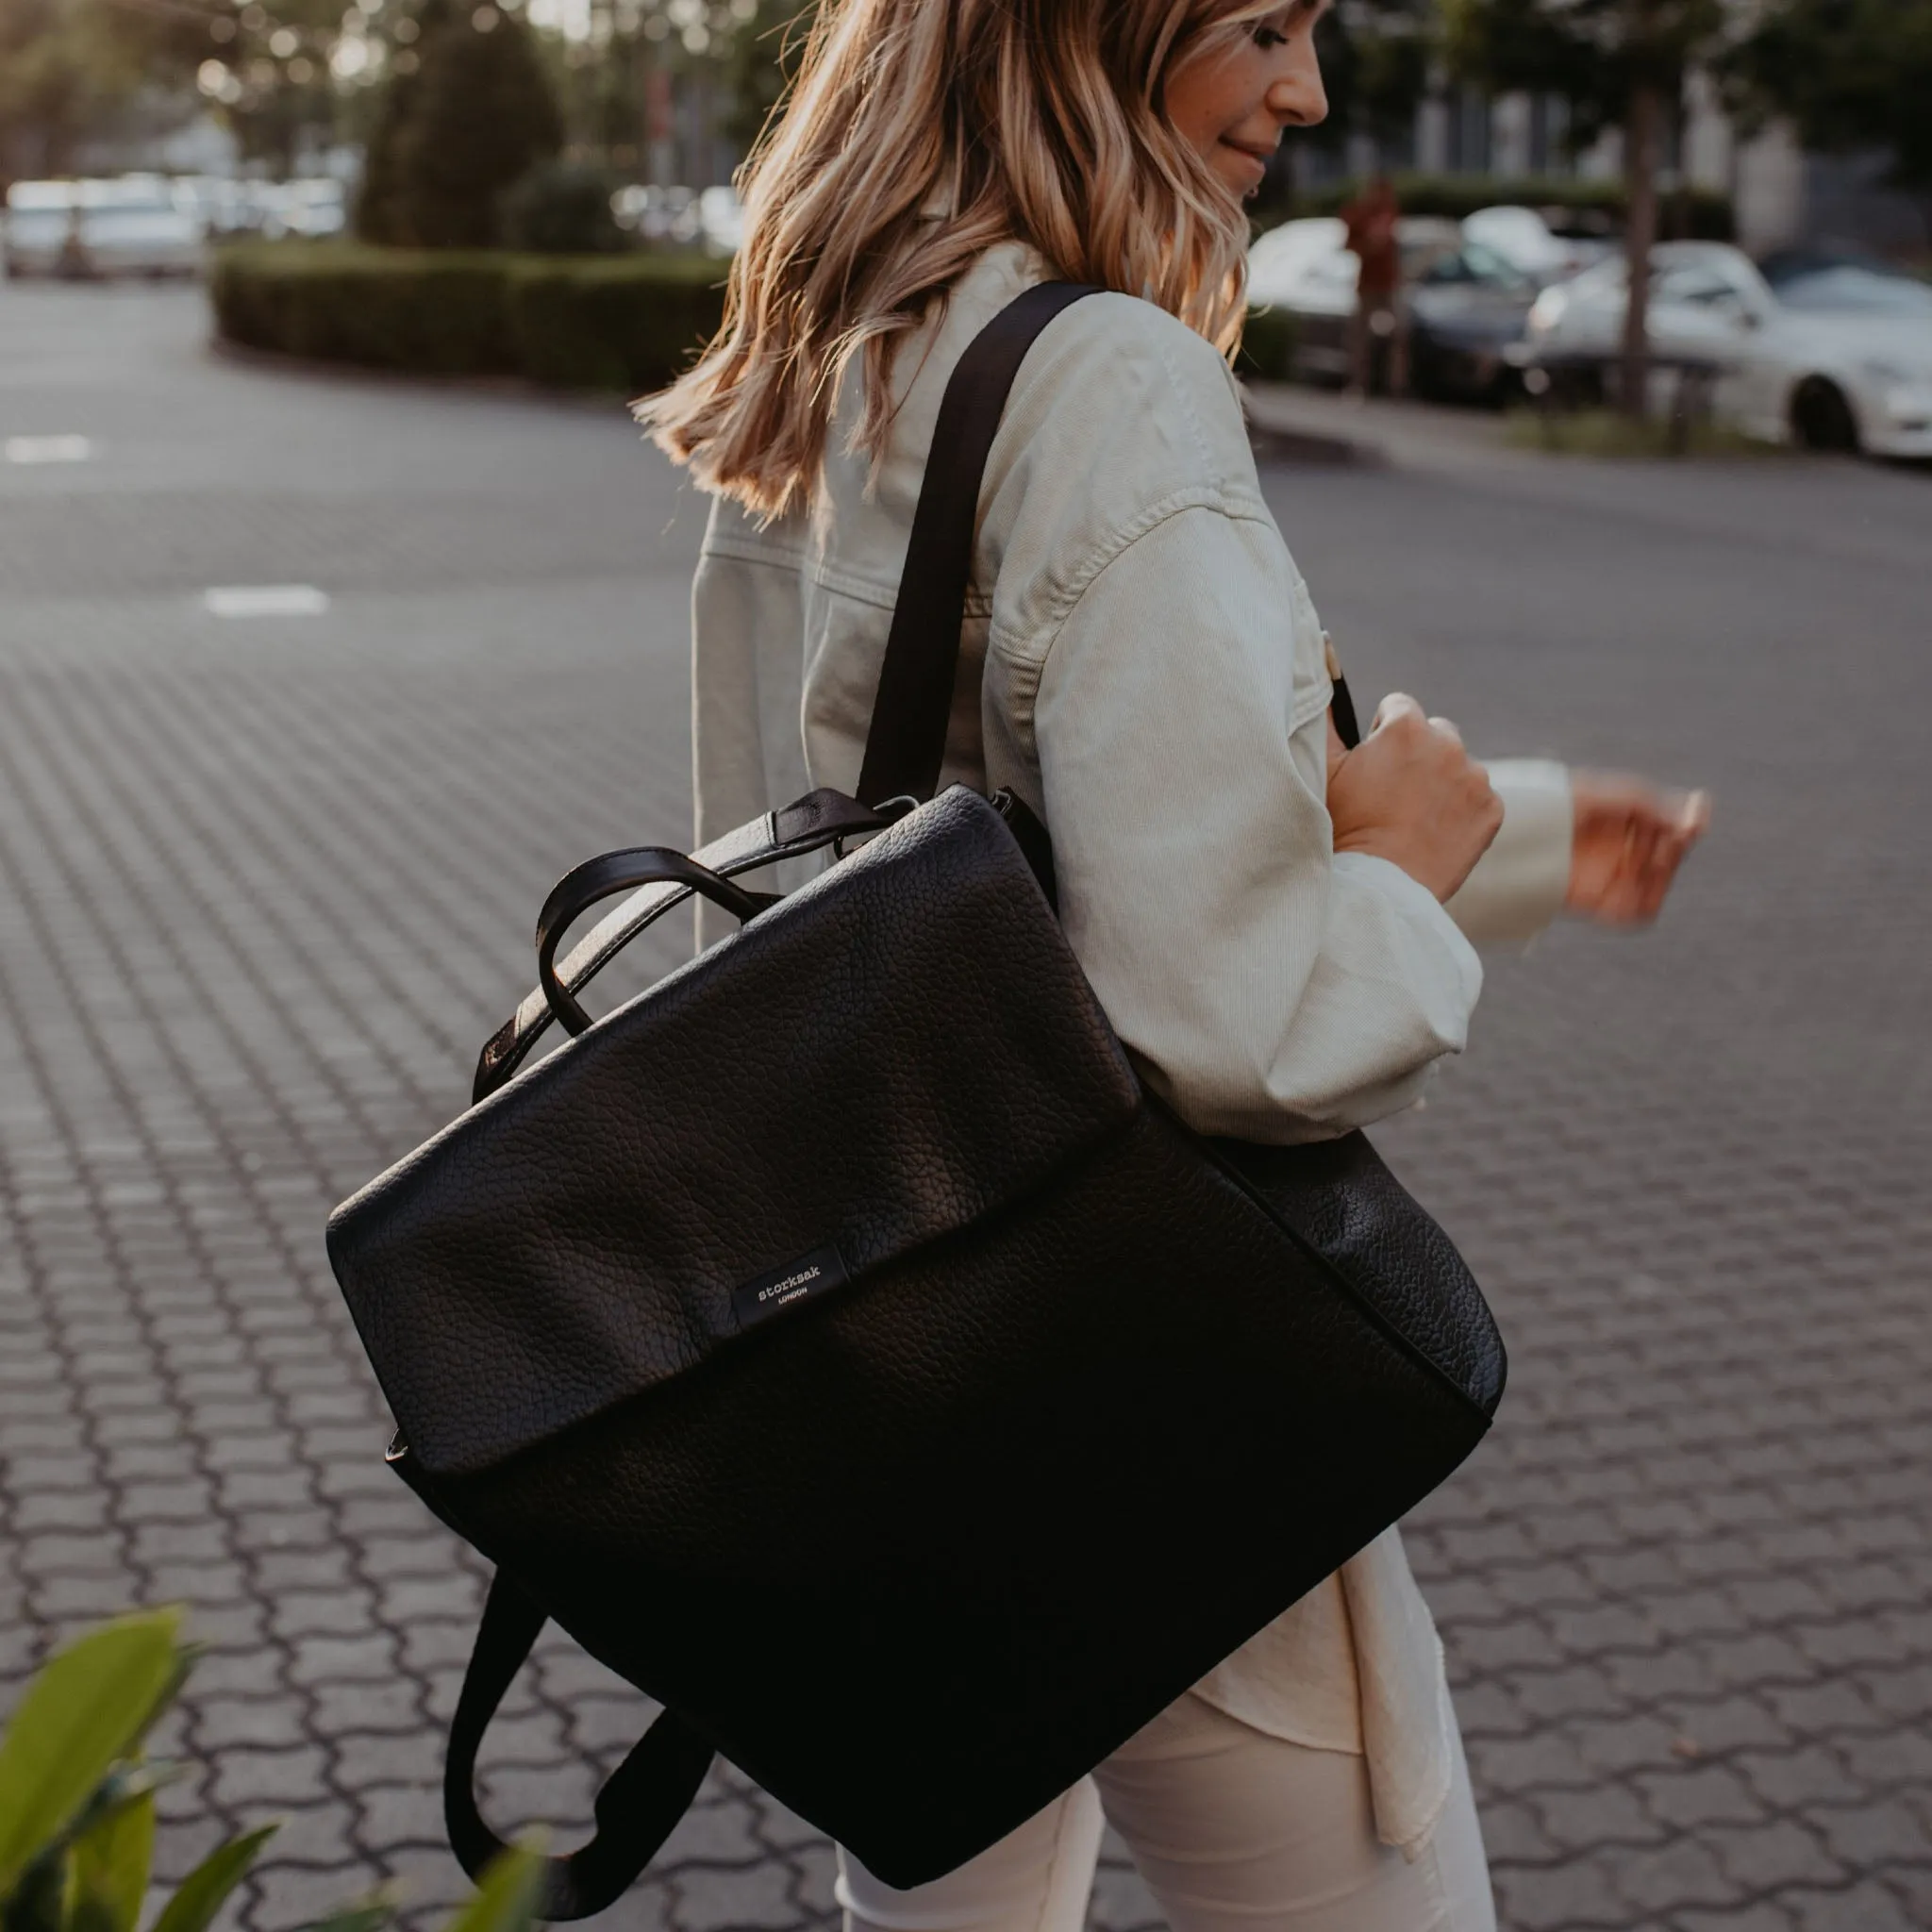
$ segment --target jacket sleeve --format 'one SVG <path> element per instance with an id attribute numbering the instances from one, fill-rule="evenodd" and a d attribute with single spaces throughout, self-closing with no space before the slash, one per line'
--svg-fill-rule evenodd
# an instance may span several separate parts
<path id="1" fill-rule="evenodd" d="M 1478 946 L 1522 945 L 1540 934 L 1561 911 L 1567 894 L 1571 869 L 1574 819 L 1569 770 L 1560 763 L 1541 759 L 1491 760 L 1487 766 L 1491 781 L 1506 810 L 1502 829 L 1460 890 L 1447 903 L 1446 910 L 1471 942 Z"/>
<path id="2" fill-rule="evenodd" d="M 1325 801 L 1325 684 L 1315 616 L 1278 535 L 1265 518 L 1200 504 L 1174 510 L 1120 547 L 1081 591 L 1046 649 L 1032 716 L 1046 819 L 1053 830 L 1064 927 L 1109 1017 L 1150 1084 L 1196 1129 L 1279 1142 L 1329 1137 L 1410 1106 L 1435 1058 L 1461 1049 L 1482 976 L 1473 947 L 1433 896 L 1389 861 L 1334 852 Z"/>

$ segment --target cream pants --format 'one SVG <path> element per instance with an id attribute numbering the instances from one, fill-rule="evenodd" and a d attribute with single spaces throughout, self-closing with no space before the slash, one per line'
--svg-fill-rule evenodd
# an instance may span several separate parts
<path id="1" fill-rule="evenodd" d="M 941 1879 L 905 1892 L 885 1886 L 841 1850 L 837 1894 L 853 1932 L 1082 1932 L 1105 1822 L 1119 1830 L 1174 1932 L 1496 1932 L 1480 1830 L 1458 1743 L 1453 1792 L 1429 1841 L 1414 1862 L 1375 1837 L 1365 1761 L 1358 1756 L 1312 1748 L 1271 1738 L 1190 1693 L 1155 1720 L 1086 1779 L 994 1846 Z"/>

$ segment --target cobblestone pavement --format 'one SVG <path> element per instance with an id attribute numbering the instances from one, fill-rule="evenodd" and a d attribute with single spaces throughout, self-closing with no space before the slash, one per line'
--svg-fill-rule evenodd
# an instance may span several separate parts
<path id="1" fill-rule="evenodd" d="M 699 518 L 612 408 L 290 375 L 208 358 L 193 296 L 13 289 L 0 295 L 0 436 L 87 434 L 92 461 L 0 470 L 0 1705 L 53 1638 L 132 1601 L 188 1599 L 208 1650 L 168 1740 L 195 1769 L 168 1797 L 162 1863 L 175 1874 L 222 1831 L 273 1812 L 290 1819 L 242 1909 L 249 1932 L 282 1932 L 384 1875 L 430 1907 L 458 1891 L 434 1797 L 441 1736 L 470 1635 L 481 1576 L 381 1466 L 384 1416 L 327 1273 L 320 1235 L 326 1208 L 459 1106 L 475 1048 L 529 976 L 522 939 L 551 878 L 591 849 L 685 832 L 684 603 Z M 1410 683 L 1486 745 L 1632 762 L 1715 785 L 1718 826 L 1664 926 L 1637 941 L 1566 930 L 1493 972 L 1474 1051 L 1383 1144 L 1468 1248 L 1511 1337 L 1516 1371 L 1499 1429 L 1410 1532 L 1449 1649 L 1507 1927 L 1854 1932 L 1932 1925 L 1932 1330 L 1927 1324 L 1932 1052 L 1928 1052 L 1932 478 L 1838 465 L 1768 461 L 1721 469 L 1500 464 L 1464 475 L 1271 469 L 1275 505 L 1362 689 Z M 829 1853 L 809 1829 L 725 1775 L 610 1926 L 790 1930 L 831 1918 Z M 492 1812 L 582 1821 L 592 1774 L 634 1735 L 635 1696 L 557 1644 L 491 1743 Z M 328 591 L 326 615 L 223 620 L 202 607 L 207 586 L 294 582 Z M 1132 1871 L 1112 1856 L 1095 1900 L 1100 1927 L 1158 1923 Z"/>

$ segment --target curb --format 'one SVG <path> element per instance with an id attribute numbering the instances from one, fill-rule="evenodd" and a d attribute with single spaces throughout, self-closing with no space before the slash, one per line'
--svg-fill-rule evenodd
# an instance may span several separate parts
<path id="1" fill-rule="evenodd" d="M 1245 412 L 1250 443 L 1258 460 L 1273 460 L 1322 466 L 1348 466 L 1377 469 L 1392 467 L 1392 459 L 1384 443 L 1367 437 L 1356 438 L 1264 423 L 1250 409 Z"/>

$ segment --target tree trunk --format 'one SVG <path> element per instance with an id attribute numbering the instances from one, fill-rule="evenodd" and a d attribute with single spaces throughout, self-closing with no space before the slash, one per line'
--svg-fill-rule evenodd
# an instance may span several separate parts
<path id="1" fill-rule="evenodd" d="M 1632 84 L 1625 128 L 1626 231 L 1625 242 L 1629 289 L 1621 355 L 1620 397 L 1624 412 L 1640 420 L 1646 414 L 1650 358 L 1648 324 L 1650 255 L 1657 234 L 1657 208 L 1656 188 L 1657 144 L 1663 99 L 1654 78 L 1641 73 Z"/>

